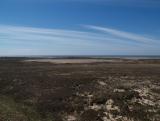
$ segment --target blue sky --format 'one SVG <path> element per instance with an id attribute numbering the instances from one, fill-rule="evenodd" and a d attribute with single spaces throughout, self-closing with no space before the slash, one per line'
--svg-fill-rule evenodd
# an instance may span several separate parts
<path id="1" fill-rule="evenodd" d="M 156 0 L 0 0 L 0 56 L 11 55 L 160 55 L 160 1 Z"/>

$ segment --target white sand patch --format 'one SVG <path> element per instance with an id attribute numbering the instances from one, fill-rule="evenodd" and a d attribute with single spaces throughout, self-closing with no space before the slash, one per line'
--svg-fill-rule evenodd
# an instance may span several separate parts
<path id="1" fill-rule="evenodd" d="M 152 101 L 151 100 L 142 98 L 143 99 L 139 99 L 138 102 L 139 103 L 143 105 L 146 105 L 155 106 L 155 103 Z"/>
<path id="2" fill-rule="evenodd" d="M 67 121 L 76 121 L 76 117 L 72 115 L 69 115 L 67 119 Z"/>
<path id="3" fill-rule="evenodd" d="M 143 88 L 141 89 L 137 89 L 134 91 L 138 92 L 141 98 L 142 99 L 137 99 L 135 98 L 131 101 L 136 102 L 137 102 L 143 105 L 155 106 L 157 104 L 150 99 L 154 99 L 154 97 L 149 93 L 149 89 L 147 88 Z"/>
<path id="4" fill-rule="evenodd" d="M 141 89 L 135 89 L 134 91 L 138 92 L 141 97 L 147 97 L 149 92 L 149 89 L 147 88 L 143 88 Z"/>
<path id="5" fill-rule="evenodd" d="M 114 111 L 112 110 L 116 111 L 120 112 L 120 111 L 119 107 L 114 105 L 114 101 L 111 99 L 109 99 L 106 103 L 106 109 L 109 111 Z"/>
<path id="6" fill-rule="evenodd" d="M 125 90 L 123 89 L 114 89 L 113 93 L 114 92 L 125 92 Z"/>
<path id="7" fill-rule="evenodd" d="M 94 110 L 97 111 L 103 108 L 104 106 L 103 105 L 99 105 L 93 104 L 93 106 L 89 106 L 89 108 Z"/>
<path id="8" fill-rule="evenodd" d="M 98 81 L 98 84 L 102 86 L 106 86 L 106 83 L 102 81 Z"/>
<path id="9" fill-rule="evenodd" d="M 119 116 L 121 115 L 114 116 L 110 113 L 106 112 L 104 112 L 105 116 L 101 119 L 103 119 L 103 121 L 135 121 L 132 119 L 130 119 L 124 116 Z"/>

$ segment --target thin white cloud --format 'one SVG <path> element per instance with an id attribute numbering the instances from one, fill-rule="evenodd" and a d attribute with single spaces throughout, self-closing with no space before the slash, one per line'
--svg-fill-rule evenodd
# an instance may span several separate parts
<path id="1" fill-rule="evenodd" d="M 63 51 L 70 50 L 79 50 L 77 49 L 86 50 L 93 50 L 96 48 L 110 48 L 109 45 L 116 46 L 118 46 L 112 42 L 114 41 L 118 41 L 116 42 L 117 44 L 119 40 L 110 36 L 106 36 L 102 34 L 98 34 L 90 32 L 81 31 L 77 31 L 60 29 L 47 29 L 41 28 L 27 27 L 11 26 L 7 26 L 1 25 L 0 28 L 0 47 L 13 48 L 26 48 L 26 50 L 31 47 L 32 48 L 37 48 L 42 50 L 46 49 L 51 50 L 65 50 Z"/>
<path id="2" fill-rule="evenodd" d="M 104 27 L 89 25 L 86 26 L 86 27 L 91 29 L 96 30 L 109 34 L 122 38 L 135 41 L 138 42 L 148 43 L 157 42 L 157 40 L 151 38 L 147 38 L 147 37 L 141 35 L 128 32 L 118 30 Z"/>
<path id="3" fill-rule="evenodd" d="M 34 42 L 40 42 L 44 43 L 46 41 L 50 43 L 51 42 L 57 42 L 70 43 L 72 40 L 72 43 L 85 44 L 87 44 L 89 41 L 89 44 L 93 45 L 95 42 L 97 45 L 97 41 L 100 45 L 103 40 L 103 43 L 101 44 L 108 43 L 115 43 L 119 44 L 120 41 L 122 41 L 121 39 L 101 33 L 98 34 L 94 32 L 78 31 L 73 30 L 57 29 L 48 29 L 40 28 L 28 27 L 10 26 L 2 26 L 1 24 L 0 28 L 1 40 L 8 39 L 8 41 L 16 40 L 18 41 L 22 41 L 26 42 L 26 40 Z M 9 40 L 10 39 L 12 40 Z"/>
<path id="4" fill-rule="evenodd" d="M 158 47 L 154 45 L 151 46 L 147 44 L 139 43 L 142 41 L 134 42 L 134 40 L 144 39 L 143 40 L 144 42 L 148 41 L 148 39 L 140 37 L 136 35 L 136 37 L 133 37 L 133 34 L 130 34 L 119 31 L 113 30 L 115 31 L 108 29 L 110 30 L 105 31 L 101 28 L 98 28 L 94 26 L 89 26 L 87 27 L 100 31 L 97 33 L 98 32 L 86 31 L 87 30 L 82 31 L 63 29 L 50 29 L 40 28 L 28 27 L 12 26 L 0 25 L 0 55 L 6 55 L 4 54 L 11 55 L 29 55 L 27 54 L 36 55 L 41 55 L 48 54 L 52 55 L 52 54 L 56 55 L 75 54 L 73 55 L 80 54 L 89 54 L 87 55 L 94 54 L 109 54 L 116 53 L 131 52 L 133 53 L 139 51 L 148 50 L 153 50 L 154 53 L 156 50 L 160 51 L 160 50 L 156 48 Z M 128 39 L 132 39 L 132 41 L 130 40 Z"/>

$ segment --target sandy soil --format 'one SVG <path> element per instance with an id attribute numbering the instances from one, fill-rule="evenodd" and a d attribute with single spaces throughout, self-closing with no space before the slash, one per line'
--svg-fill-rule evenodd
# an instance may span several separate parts
<path id="1" fill-rule="evenodd" d="M 33 59 L 31 60 L 27 60 L 25 61 L 32 62 L 48 62 L 58 64 L 75 64 L 78 63 L 76 64 L 90 63 L 98 63 L 102 62 L 100 63 L 105 62 L 122 62 L 122 60 L 118 59 Z"/>

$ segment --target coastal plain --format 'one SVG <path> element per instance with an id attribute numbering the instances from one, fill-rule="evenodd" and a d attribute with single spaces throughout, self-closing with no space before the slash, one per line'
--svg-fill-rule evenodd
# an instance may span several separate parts
<path id="1" fill-rule="evenodd" d="M 11 58 L 1 58 L 0 61 L 0 121 L 159 121 L 160 117 L 160 59 L 123 59 L 119 58 L 99 59 L 43 59 Z"/>

